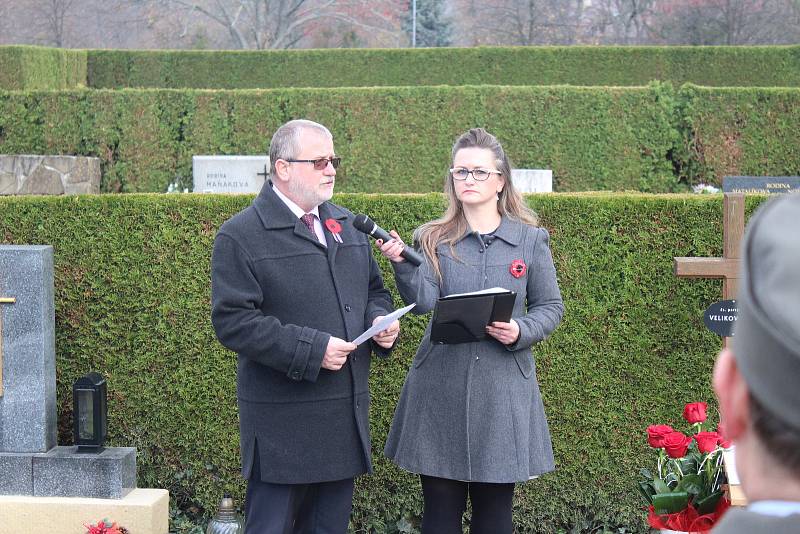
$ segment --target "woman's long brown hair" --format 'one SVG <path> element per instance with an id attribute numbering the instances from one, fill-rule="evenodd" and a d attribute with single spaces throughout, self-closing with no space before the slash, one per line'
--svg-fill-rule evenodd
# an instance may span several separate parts
<path id="1" fill-rule="evenodd" d="M 497 169 L 501 174 L 504 184 L 502 191 L 498 194 L 498 212 L 502 215 L 534 226 L 538 225 L 538 217 L 525 203 L 522 197 L 514 187 L 511 178 L 511 164 L 497 138 L 482 128 L 473 128 L 459 137 L 454 144 L 451 155 L 451 166 L 458 151 L 467 148 L 478 148 L 490 150 L 494 156 Z M 442 217 L 422 225 L 414 234 L 414 240 L 424 253 L 440 282 L 442 277 L 441 269 L 436 249 L 439 245 L 445 243 L 449 245 L 451 252 L 455 257 L 454 244 L 469 229 L 464 213 L 462 203 L 456 196 L 452 178 L 448 170 L 444 183 L 444 191 L 448 198 L 448 206 Z"/>

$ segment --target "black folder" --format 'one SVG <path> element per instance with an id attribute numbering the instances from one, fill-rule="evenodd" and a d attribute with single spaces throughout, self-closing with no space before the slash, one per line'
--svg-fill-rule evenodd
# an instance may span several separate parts
<path id="1" fill-rule="evenodd" d="M 517 293 L 497 287 L 497 291 L 474 294 L 462 294 L 443 297 L 438 299 L 433 315 L 431 333 L 431 342 L 439 344 L 456 344 L 480 341 L 488 337 L 484 328 L 490 323 L 495 321 L 506 322 L 510 321 Z"/>

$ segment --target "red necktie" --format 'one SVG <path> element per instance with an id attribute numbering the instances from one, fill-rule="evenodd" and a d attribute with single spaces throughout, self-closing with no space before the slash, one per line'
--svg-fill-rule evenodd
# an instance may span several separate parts
<path id="1" fill-rule="evenodd" d="M 314 229 L 314 214 L 308 213 L 299 218 L 302 220 L 302 221 L 312 234 L 316 237 L 316 233 Z"/>

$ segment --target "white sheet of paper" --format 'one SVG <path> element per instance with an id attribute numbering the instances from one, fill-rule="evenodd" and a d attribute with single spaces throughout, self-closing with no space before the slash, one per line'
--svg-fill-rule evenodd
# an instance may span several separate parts
<path id="1" fill-rule="evenodd" d="M 445 298 L 468 296 L 487 294 L 498 294 L 507 293 L 511 291 L 501 287 L 492 287 L 494 288 L 489 288 L 472 292 L 451 294 L 446 296 Z"/>
<path id="2" fill-rule="evenodd" d="M 386 329 L 395 320 L 401 317 L 415 306 L 415 303 L 412 304 L 397 310 L 386 316 L 376 323 L 355 339 L 352 342 L 358 345 L 369 339 L 378 333 Z"/>

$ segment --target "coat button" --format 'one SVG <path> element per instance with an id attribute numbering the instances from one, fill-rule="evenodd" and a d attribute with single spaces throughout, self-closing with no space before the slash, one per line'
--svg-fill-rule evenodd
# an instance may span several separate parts
<path id="1" fill-rule="evenodd" d="M 479 252 L 482 253 L 483 253 L 485 249 L 481 247 L 480 249 L 479 247 Z"/>
<path id="2" fill-rule="evenodd" d="M 356 408 L 359 408 L 360 406 L 360 402 L 358 401 L 356 401 Z"/>
<path id="3" fill-rule="evenodd" d="M 292 376 L 295 380 L 299 380 L 301 377 L 301 376 L 300 372 L 296 370 L 297 371 L 293 371 Z"/>
<path id="4" fill-rule="evenodd" d="M 350 312 L 352 308 L 351 307 L 350 305 L 345 305 L 345 307 L 344 307 L 346 312 Z"/>

